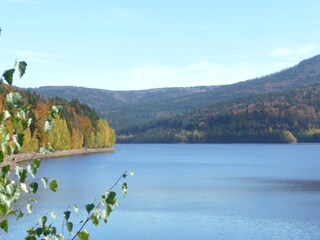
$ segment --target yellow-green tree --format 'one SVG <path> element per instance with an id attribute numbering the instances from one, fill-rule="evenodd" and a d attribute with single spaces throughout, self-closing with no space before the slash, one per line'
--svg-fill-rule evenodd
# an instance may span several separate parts
<path id="1" fill-rule="evenodd" d="M 84 136 L 84 147 L 89 148 L 94 148 L 95 146 L 95 135 L 93 130 L 91 131 L 85 135 Z"/>
<path id="2" fill-rule="evenodd" d="M 110 147 L 115 144 L 116 140 L 116 134 L 114 129 L 110 127 L 108 127 L 109 129 L 110 134 L 109 138 L 108 147 Z"/>
<path id="3" fill-rule="evenodd" d="M 283 143 L 296 143 L 297 141 L 296 137 L 289 131 L 283 131 L 280 136 L 280 141 Z"/>
<path id="4" fill-rule="evenodd" d="M 99 119 L 100 120 L 97 120 L 96 128 L 95 141 L 95 147 L 101 148 L 106 146 L 107 135 L 107 131 L 106 126 L 103 120 Z"/>
<path id="5" fill-rule="evenodd" d="M 50 112 L 51 108 L 48 103 L 40 103 L 40 102 L 35 104 L 33 112 L 34 116 L 34 121 L 32 124 L 31 128 L 36 129 L 37 129 L 37 133 L 36 134 L 39 141 L 39 143 L 41 146 L 45 146 L 47 144 L 48 140 L 48 136 L 45 132 L 44 130 L 45 120 L 44 116 L 45 116 Z"/>
<path id="6" fill-rule="evenodd" d="M 61 150 L 70 149 L 70 133 L 68 129 L 66 121 L 63 119 L 53 119 L 52 124 L 52 126 L 48 136 L 48 140 L 52 147 L 56 150 Z"/>
<path id="7" fill-rule="evenodd" d="M 101 148 L 104 147 L 109 147 L 113 144 L 115 140 L 114 133 L 105 120 L 99 119 L 96 124 L 95 144 L 95 147 Z"/>
<path id="8" fill-rule="evenodd" d="M 83 144 L 83 135 L 80 130 L 76 129 L 72 129 L 71 137 L 70 146 L 72 149 L 77 149 L 82 148 Z"/>
<path id="9" fill-rule="evenodd" d="M 36 137 L 36 131 L 33 135 L 32 137 L 31 132 L 29 128 L 28 128 L 24 130 L 24 142 L 21 148 L 21 152 L 27 153 L 31 152 L 35 152 L 39 150 L 38 141 L 38 139 Z"/>

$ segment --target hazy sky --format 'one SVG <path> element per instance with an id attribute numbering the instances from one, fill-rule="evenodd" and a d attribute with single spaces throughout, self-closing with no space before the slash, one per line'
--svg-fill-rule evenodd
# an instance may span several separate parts
<path id="1" fill-rule="evenodd" d="M 27 73 L 23 79 L 16 79 L 14 84 L 23 87 L 36 87 L 48 85 L 69 85 L 118 90 L 144 89 L 162 87 L 228 84 L 268 74 L 296 64 L 303 59 L 319 54 L 320 50 L 319 12 L 320 8 L 320 0 L 268 0 L 264 1 L 246 0 L 163 0 L 159 1 L 143 0 L 123 0 L 119 1 L 95 0 L 0 0 L 0 26 L 2 30 L 0 41 L 0 71 L 13 67 L 15 59 L 28 61 Z"/>

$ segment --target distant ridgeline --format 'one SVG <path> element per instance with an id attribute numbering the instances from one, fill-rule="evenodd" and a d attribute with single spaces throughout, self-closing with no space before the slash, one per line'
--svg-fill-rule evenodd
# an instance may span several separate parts
<path id="1" fill-rule="evenodd" d="M 85 104 L 81 104 L 78 100 L 67 101 L 61 98 L 45 99 L 34 93 L 18 89 L 13 90 L 21 93 L 22 97 L 21 105 L 30 105 L 30 115 L 34 120 L 29 129 L 25 131 L 24 143 L 22 148 L 22 152 L 30 152 L 37 151 L 39 148 L 38 144 L 41 143 L 45 144 L 49 142 L 54 150 L 76 149 L 84 147 L 87 148 L 96 148 L 109 147 L 113 145 L 115 141 L 115 131 L 110 127 L 106 121 L 98 117 L 98 116 L 94 110 Z M 63 107 L 59 119 L 52 119 L 52 127 L 48 134 L 45 133 L 44 127 L 46 119 L 45 115 L 51 110 L 52 105 L 60 105 Z M 0 108 L 3 102 L 2 99 L 6 85 L 0 85 Z"/>
<path id="2" fill-rule="evenodd" d="M 296 91 L 292 91 L 251 96 L 227 102 L 212 105 L 189 113 L 177 115 L 160 120 L 150 122 L 141 126 L 126 129 L 119 132 L 118 142 L 154 142 L 163 143 L 168 142 L 213 143 L 279 143 L 302 142 L 320 142 L 320 84 L 317 84 L 308 86 Z"/>
<path id="3" fill-rule="evenodd" d="M 117 142 L 167 143 L 178 142 L 211 143 L 282 142 L 320 142 L 319 109 L 320 55 L 304 60 L 295 66 L 266 76 L 229 85 L 213 86 L 202 86 L 186 88 L 166 88 L 131 91 L 112 91 L 108 90 L 58 86 L 29 89 L 45 97 L 52 97 L 59 96 L 70 100 L 76 98 L 94 108 L 100 116 L 106 118 L 112 127 L 117 131 Z"/>

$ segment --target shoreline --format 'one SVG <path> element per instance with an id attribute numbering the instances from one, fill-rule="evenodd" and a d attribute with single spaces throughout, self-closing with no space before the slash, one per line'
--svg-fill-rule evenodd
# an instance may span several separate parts
<path id="1" fill-rule="evenodd" d="M 111 147 L 107 148 L 86 148 L 78 149 L 60 150 L 53 152 L 48 152 L 47 154 L 39 153 L 25 153 L 13 154 L 9 156 L 7 156 L 8 158 L 2 163 L 0 167 L 4 165 L 5 164 L 16 165 L 19 163 L 29 161 L 33 159 L 45 159 L 61 157 L 80 155 L 88 154 L 113 152 L 118 151 L 114 148 Z"/>

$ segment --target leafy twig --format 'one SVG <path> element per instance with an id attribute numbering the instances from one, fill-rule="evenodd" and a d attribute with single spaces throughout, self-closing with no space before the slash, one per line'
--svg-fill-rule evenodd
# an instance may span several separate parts
<path id="1" fill-rule="evenodd" d="M 77 232 L 72 239 L 73 240 L 75 239 L 85 226 L 92 217 L 94 215 L 93 211 L 85 220 L 80 228 Z M 112 191 L 115 186 L 119 183 L 121 179 L 126 177 L 128 173 L 128 171 L 125 171 L 118 179 L 114 184 L 113 186 L 109 188 L 110 189 L 106 192 L 108 192 Z M 98 208 L 100 207 L 102 203 L 100 201 L 99 204 L 95 207 Z"/>

